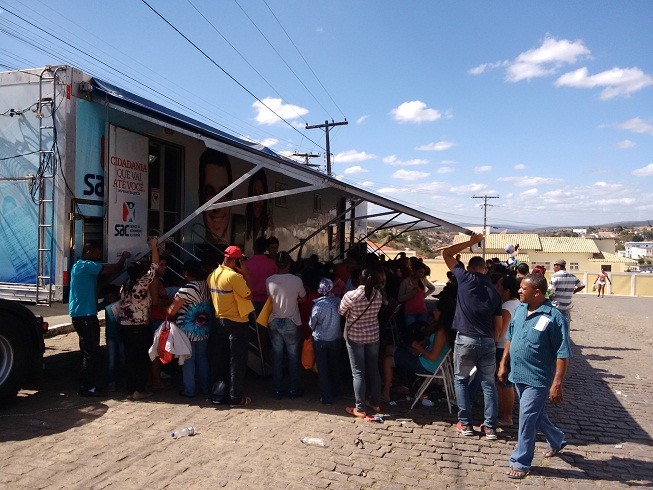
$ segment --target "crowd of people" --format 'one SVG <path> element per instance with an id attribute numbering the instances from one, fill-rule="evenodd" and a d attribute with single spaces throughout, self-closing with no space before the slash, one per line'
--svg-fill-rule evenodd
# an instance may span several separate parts
<path id="1" fill-rule="evenodd" d="M 483 393 L 484 417 L 479 430 L 489 440 L 497 439 L 497 427 L 512 425 L 515 396 L 520 399 L 518 444 L 510 460 L 509 478 L 523 478 L 530 471 L 537 428 L 543 431 L 550 446 L 546 456 L 555 456 L 565 445 L 564 434 L 546 418 L 545 400 L 560 403 L 568 356 L 571 296 L 585 286 L 565 269 L 565 260 L 556 260 L 550 288 L 541 270 L 529 271 L 528 264 L 473 257 L 465 267 L 458 253 L 482 241 L 482 235 L 473 235 L 470 240 L 444 249 L 441 255 L 451 271 L 433 309 L 426 300 L 436 290 L 429 280 L 430 269 L 419 259 L 400 254 L 391 261 L 357 248 L 350 251 L 342 263 L 321 262 L 316 255 L 295 261 L 288 252 L 278 250 L 278 239 L 259 237 L 254 241 L 254 255 L 247 259 L 240 248 L 232 245 L 224 249 L 222 262 L 216 267 L 192 259 L 183 264 L 184 284 L 173 290 L 162 282 L 165 260 L 160 257 L 156 239 L 150 240 L 150 262 L 136 261 L 126 267 L 128 278 L 120 288 L 111 284 L 101 288 L 106 325 L 108 389 L 121 385 L 132 400 L 145 400 L 162 381 L 161 363 L 148 354 L 162 323 L 173 320 L 191 349 L 188 356 L 180 360 L 182 375 L 181 396 L 209 395 L 216 383 L 227 387 L 226 404 L 244 407 L 252 402 L 245 389 L 250 333 L 266 329 L 261 355 L 269 355 L 272 367 L 271 395 L 276 399 L 303 397 L 304 390 L 301 361 L 303 341 L 312 339 L 322 404 L 331 404 L 341 395 L 346 376 L 353 385 L 354 403 L 345 409 L 350 416 L 365 418 L 381 410 L 381 404 L 408 392 L 415 374 L 433 374 L 452 350 L 458 411 L 457 430 L 464 436 L 475 435 L 472 408 L 479 385 Z M 117 264 L 103 265 L 98 262 L 101 252 L 97 245 L 87 244 L 71 272 L 70 314 L 79 337 L 81 356 L 80 396 L 104 396 L 97 302 L 97 280 L 122 270 L 130 254 L 124 253 Z M 342 362 L 345 351 L 350 363 Z"/>

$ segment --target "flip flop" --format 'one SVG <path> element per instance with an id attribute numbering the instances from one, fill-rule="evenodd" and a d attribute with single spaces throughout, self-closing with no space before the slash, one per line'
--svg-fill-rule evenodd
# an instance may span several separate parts
<path id="1" fill-rule="evenodd" d="M 364 412 L 362 412 L 358 411 L 355 407 L 346 407 L 345 411 L 349 414 L 355 417 L 360 418 L 364 418 L 368 415 Z"/>
<path id="2" fill-rule="evenodd" d="M 556 456 L 566 447 L 567 443 L 565 441 L 558 450 L 549 450 L 543 453 L 544 458 L 551 458 Z"/>
<path id="3" fill-rule="evenodd" d="M 520 480 L 523 479 L 529 475 L 529 471 L 524 471 L 518 470 L 512 467 L 510 467 L 510 469 L 506 474 L 508 478 L 512 479 L 516 479 Z"/>

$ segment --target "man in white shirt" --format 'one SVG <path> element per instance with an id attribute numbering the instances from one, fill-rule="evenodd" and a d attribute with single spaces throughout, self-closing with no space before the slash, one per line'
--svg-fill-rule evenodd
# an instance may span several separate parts
<path id="1" fill-rule="evenodd" d="M 301 319 L 298 304 L 305 300 L 306 292 L 301 279 L 289 272 L 292 260 L 288 252 L 283 251 L 278 253 L 276 259 L 278 272 L 266 279 L 266 289 L 272 301 L 273 307 L 269 319 L 269 331 L 273 356 L 273 381 L 274 397 L 280 400 L 283 396 L 283 367 L 284 349 L 288 357 L 288 367 L 290 386 L 289 395 L 291 399 L 302 397 L 301 380 L 300 353 L 300 331 Z"/>

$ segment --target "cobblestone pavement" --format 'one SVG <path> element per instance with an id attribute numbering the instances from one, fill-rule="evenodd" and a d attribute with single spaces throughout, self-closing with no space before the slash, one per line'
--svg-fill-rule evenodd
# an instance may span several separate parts
<path id="1" fill-rule="evenodd" d="M 303 399 L 275 401 L 270 394 L 270 380 L 248 375 L 247 385 L 254 404 L 244 409 L 215 408 L 202 398 L 180 399 L 177 384 L 142 402 L 129 402 L 121 395 L 97 401 L 78 398 L 75 394 L 78 356 L 76 334 L 70 333 L 47 339 L 46 380 L 33 390 L 23 390 L 16 403 L 0 412 L 0 486 L 7 488 L 106 487 L 189 487 L 316 488 L 495 487 L 536 486 L 582 488 L 628 486 L 653 486 L 653 387 L 651 371 L 653 348 L 653 299 L 618 297 L 597 298 L 587 295 L 575 298 L 572 327 L 574 348 L 563 406 L 549 408 L 550 417 L 567 433 L 569 445 L 559 458 L 542 459 L 543 443 L 539 442 L 531 475 L 517 484 L 505 477 L 507 459 L 514 446 L 515 430 L 502 431 L 498 441 L 459 437 L 454 429 L 455 417 L 449 414 L 443 401 L 433 408 L 419 407 L 409 413 L 407 401 L 387 409 L 384 424 L 356 420 L 344 414 L 344 407 L 352 401 L 351 393 L 326 409 L 320 402 L 315 378 L 306 376 L 307 394 Z M 198 435 L 172 440 L 169 431 L 194 424 Z M 305 435 L 326 439 L 328 448 L 305 446 L 298 440 Z"/>

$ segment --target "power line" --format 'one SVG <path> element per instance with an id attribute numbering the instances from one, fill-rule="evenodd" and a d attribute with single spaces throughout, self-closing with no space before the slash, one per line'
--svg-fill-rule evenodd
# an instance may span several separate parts
<path id="1" fill-rule="evenodd" d="M 283 97 L 275 87 L 267 80 L 265 76 L 256 69 L 247 59 L 222 33 L 190 0 L 186 0 L 197 12 L 213 29 L 241 58 L 253 71 L 259 75 L 259 76 L 281 99 L 288 100 L 287 98 Z M 295 108 L 292 104 L 290 106 L 300 119 L 301 118 L 307 125 L 307 122 L 299 112 Z"/>
<path id="2" fill-rule="evenodd" d="M 315 78 L 328 96 L 335 106 L 340 112 L 343 118 L 346 119 L 344 112 L 340 108 L 324 85 L 322 83 L 320 79 L 312 68 L 287 31 L 278 18 L 272 10 L 266 0 L 262 0 L 283 31 L 286 35 L 291 43 L 295 48 L 299 55 L 305 63 Z"/>
<path id="3" fill-rule="evenodd" d="M 155 9 L 145 0 L 140 0 L 160 18 L 174 30 L 205 57 L 215 66 L 219 69 L 233 81 L 255 99 L 287 125 L 295 131 L 308 139 L 315 145 L 321 148 L 321 146 L 304 135 L 294 126 L 271 108 L 227 71 L 205 52 Z"/>
<path id="4" fill-rule="evenodd" d="M 295 72 L 290 66 L 264 33 L 262 31 L 254 21 L 247 13 L 240 4 L 237 0 L 233 0 L 236 4 L 250 21 L 270 46 L 283 62 L 290 71 L 301 84 L 313 98 L 317 103 L 327 114 L 332 119 L 333 119 L 329 112 L 320 102 L 312 92 Z"/>

